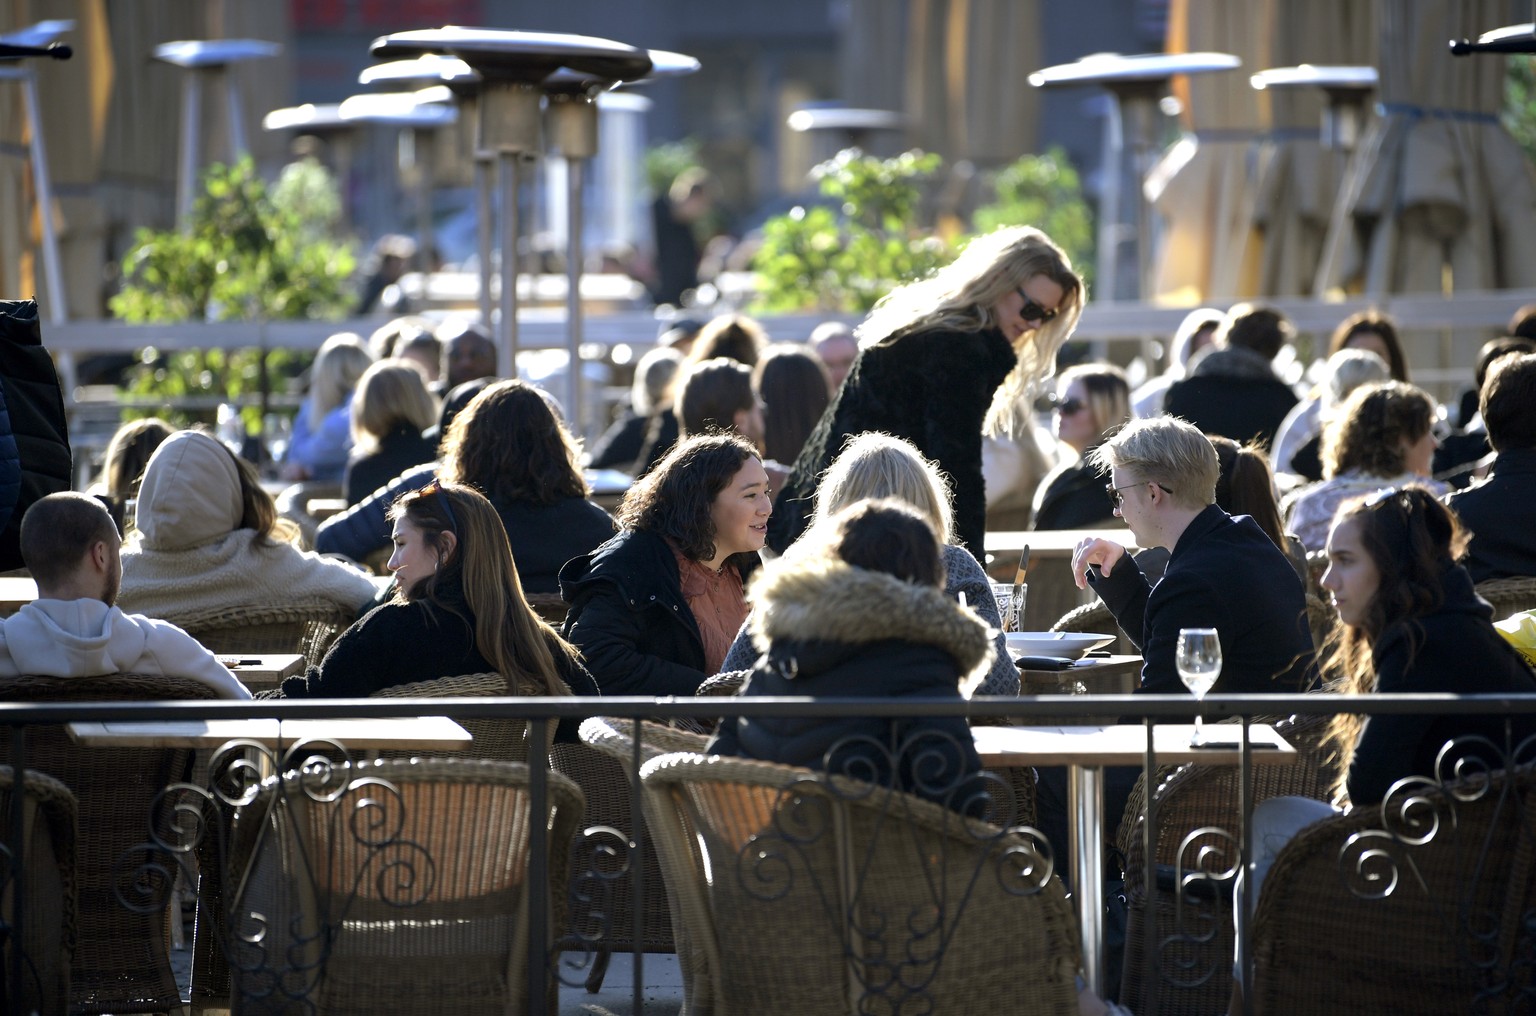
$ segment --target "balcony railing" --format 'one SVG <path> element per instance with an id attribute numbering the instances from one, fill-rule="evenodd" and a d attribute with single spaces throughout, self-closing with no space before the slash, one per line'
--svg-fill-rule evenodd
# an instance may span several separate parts
<path id="1" fill-rule="evenodd" d="M 1192 705 L 1186 696 L 1126 696 L 981 699 L 968 702 L 742 698 L 666 699 L 626 698 L 459 698 L 167 703 L 0 703 L 0 725 L 9 729 L 7 759 L 17 772 L 29 765 L 29 729 L 78 721 L 117 722 L 264 718 L 397 717 L 436 715 L 526 722 L 532 812 L 542 814 L 549 794 L 547 736 L 559 719 L 599 714 L 627 721 L 751 717 L 904 717 L 965 716 L 974 724 L 1049 724 L 1090 711 L 1146 726 L 1145 773 L 1160 772 L 1151 730 L 1160 722 L 1183 721 Z M 1238 718 L 1242 749 L 1235 773 L 1237 827 L 1207 826 L 1183 833 L 1173 871 L 1158 873 L 1159 795 L 1145 795 L 1140 840 L 1149 927 L 1138 954 L 1124 959 L 1139 966 L 1145 1000 L 1138 1012 L 1155 1011 L 1160 993 L 1207 988 L 1231 968 L 1232 956 L 1217 930 L 1242 872 L 1252 860 L 1253 763 L 1248 725 L 1255 717 L 1407 714 L 1503 716 L 1508 736 L 1516 716 L 1536 712 L 1536 697 L 1439 695 L 1291 696 L 1212 695 L 1201 710 L 1207 719 Z M 1428 779 L 1395 788 L 1378 824 L 1353 833 L 1339 857 L 1337 899 L 1442 891 L 1444 885 L 1427 882 L 1414 853 L 1457 827 L 1457 809 L 1477 799 L 1478 771 L 1421 775 Z M 1433 901 L 1465 941 L 1469 1010 L 1498 1011 L 1512 999 L 1531 1003 L 1531 914 L 1513 967 L 1495 962 L 1504 952 L 1487 943 L 1487 880 L 1501 878 L 1487 841 L 1472 845 L 1458 897 Z M 590 831 L 590 848 L 571 853 L 587 870 L 587 884 L 613 877 L 615 853 L 623 876 L 634 881 L 632 927 L 621 938 L 635 944 L 633 1012 L 643 1012 L 644 866 L 637 860 L 653 848 L 638 829 Z M 562 984 L 579 984 L 610 925 L 591 940 L 528 935 L 527 971 L 557 969 Z M 13 884 L 22 887 L 24 809 L 18 793 L 5 823 Z M 532 835 L 527 856 L 528 885 L 547 885 L 553 869 L 546 838 Z M 847 794 L 822 778 L 820 789 L 799 784 L 782 788 L 780 802 L 802 807 L 819 796 Z M 1050 880 L 1052 846 L 1035 836 L 1040 853 L 1026 864 L 1034 891 Z M 1257 958 L 1251 952 L 1252 921 L 1243 921 L 1237 939 L 1237 964 L 1251 982 Z M 1505 745 L 1489 745 L 1496 759 L 1527 766 L 1536 755 L 1507 736 Z M 545 1011 L 551 986 L 544 976 L 528 975 L 528 1011 Z M 21 942 L 24 922 L 47 903 L 21 900 L 12 912 L 11 942 Z M 528 928 L 545 928 L 550 918 L 538 893 L 529 895 Z M 591 927 L 593 915 L 580 910 L 587 893 L 568 899 L 567 924 Z M 22 950 L 12 948 L 5 982 L 15 987 L 27 977 Z M 268 757 L 268 769 L 280 770 L 317 756 L 314 752 Z M 1529 807 L 1518 797 L 1502 821 L 1523 828 Z M 640 781 L 630 779 L 630 815 L 642 815 Z M 631 777 L 643 764 L 641 739 L 636 735 L 628 766 Z M 846 947 L 866 966 L 872 941 Z M 1246 915 L 1254 912 L 1250 886 L 1236 890 Z M 893 985 L 886 982 L 864 985 L 869 995 L 884 998 Z M 753 837 L 764 857 L 775 827 Z M 1172 927 L 1149 916 L 1160 907 L 1171 913 Z M 1451 774 L 1470 778 L 1448 792 L 1443 785 Z M 936 953 L 926 945 L 930 965 L 942 963 L 942 936 Z M 870 1005 L 869 1010 L 912 1011 L 911 1005 Z M 250 803 L 250 782 L 230 802 Z M 891 811 L 891 829 L 901 829 L 904 812 Z M 206 812 L 196 823 L 199 837 L 209 826 Z M 124 816 L 147 829 L 149 816 Z M 345 746 L 333 745 L 318 754 L 336 756 Z M 1526 829 L 1523 851 L 1536 844 Z M 774 943 L 761 942 L 765 957 Z"/>

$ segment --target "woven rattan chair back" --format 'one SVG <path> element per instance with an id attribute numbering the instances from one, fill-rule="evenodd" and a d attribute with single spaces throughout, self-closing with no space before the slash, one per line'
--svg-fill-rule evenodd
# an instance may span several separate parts
<path id="1" fill-rule="evenodd" d="M 1026 1000 L 1031 1013 L 1077 1013 L 1075 923 L 1058 880 L 1049 874 L 1031 840 L 961 816 L 913 795 L 761 761 L 673 753 L 647 762 L 640 774 L 659 843 L 690 944 L 703 955 L 687 1005 L 693 1014 L 782 1014 L 882 1011 L 983 1012 L 998 1007 L 1000 1000 Z"/>
<path id="2" fill-rule="evenodd" d="M 1487 781 L 1390 795 L 1385 805 L 1365 808 L 1312 825 L 1293 838 L 1274 860 L 1256 906 L 1252 944 L 1255 969 L 1251 995 L 1255 1014 L 1525 1012 L 1536 989 L 1536 972 L 1530 963 L 1532 926 L 1536 923 L 1536 773 L 1525 767 Z"/>
<path id="3" fill-rule="evenodd" d="M 532 815 L 528 767 L 519 763 L 469 759 L 417 759 L 342 765 L 330 774 L 290 772 L 263 789 L 265 822 L 260 836 L 243 835 L 236 861 L 248 874 L 236 914 L 259 914 L 268 940 L 241 949 L 235 969 L 234 1012 L 269 1012 L 259 997 L 279 983 L 308 988 L 307 998 L 292 1010 L 343 1016 L 396 1012 L 527 1013 L 528 861 L 532 830 L 547 830 L 551 878 L 537 892 L 564 885 L 563 875 L 582 810 L 581 790 L 558 774 L 548 773 L 548 814 Z M 552 962 L 546 976 L 552 1015 L 559 1004 Z M 554 943 L 562 934 L 559 909 L 548 900 Z"/>
<path id="4" fill-rule="evenodd" d="M 1522 611 L 1536 609 L 1536 577 L 1511 577 L 1482 581 L 1475 586 L 1475 592 L 1493 606 L 1493 620 L 1502 620 Z"/>
<path id="5" fill-rule="evenodd" d="M 71 1011 L 75 1014 L 157 1012 L 180 1007 L 180 995 L 169 960 L 164 909 L 129 910 L 124 898 L 142 907 L 146 900 L 171 900 L 172 859 L 153 850 L 138 854 L 143 866 L 136 874 L 122 864 L 132 849 L 145 843 L 150 826 L 168 836 L 172 817 L 167 806 L 151 812 L 162 789 L 189 776 L 193 753 L 187 749 L 81 747 L 61 725 L 29 727 L 26 758 L 29 766 L 61 781 L 75 795 L 78 818 L 76 854 L 77 927 L 71 974 Z M 26 675 L 4 681 L 4 701 L 61 701 L 194 700 L 215 698 L 212 687 L 188 679 L 148 675 L 115 674 L 96 677 L 62 678 Z"/>
<path id="6" fill-rule="evenodd" d="M 568 605 L 558 593 L 526 593 L 525 597 L 530 607 L 543 619 L 557 630 L 562 629 L 565 621 Z"/>
<path id="7" fill-rule="evenodd" d="M 460 752 L 435 754 L 506 761 L 526 762 L 528 751 L 528 726 L 525 720 L 488 717 L 466 717 L 457 720 L 472 736 L 472 743 Z M 389 687 L 374 693 L 372 697 L 497 697 L 539 695 L 530 685 L 520 681 L 514 689 L 509 689 L 507 680 L 498 673 L 487 673 L 453 676 Z M 383 752 L 380 757 L 391 758 L 410 757 L 408 752 Z M 555 725 L 547 724 L 547 737 L 552 745 Z"/>
<path id="8" fill-rule="evenodd" d="M 213 653 L 298 654 L 305 656 L 306 665 L 318 665 L 334 640 L 356 619 L 356 612 L 331 602 L 309 601 L 285 605 L 257 605 L 168 616 L 167 620 L 187 631 Z"/>
<path id="9" fill-rule="evenodd" d="M 22 851 L 12 849 L 11 811 L 16 790 L 13 767 L 0 767 L 0 841 L 7 845 L 7 857 L 22 856 L 21 870 L 7 872 L 0 909 L 8 931 L 0 957 L 6 971 L 12 971 L 13 952 L 20 949 L 25 977 L 20 985 L 10 985 L 0 1004 L 6 1011 L 61 1016 L 69 1011 L 72 951 L 77 932 L 75 871 L 77 818 L 75 797 L 63 783 L 43 773 L 26 769 L 23 785 Z M 23 902 L 23 925 L 18 938 L 15 905 L 18 894 Z"/>
<path id="10" fill-rule="evenodd" d="M 1212 848 L 1211 864 L 1235 866 L 1240 825 L 1239 767 L 1187 764 L 1163 769 L 1156 799 L 1158 896 L 1151 907 L 1142 835 L 1146 778 L 1139 780 L 1129 800 L 1119 830 L 1118 845 L 1126 859 L 1127 928 L 1120 1000 L 1134 1011 L 1148 1011 L 1155 995 L 1157 1012 L 1176 1016 L 1224 1011 L 1232 992 L 1231 969 L 1234 946 L 1230 883 L 1223 883 L 1224 892 L 1211 891 L 1185 900 L 1180 928 L 1175 871 L 1179 868 L 1181 844 L 1193 830 L 1215 827 L 1233 834 L 1230 841 L 1214 836 L 1200 837 L 1183 846 L 1183 869 L 1186 874 L 1200 867 L 1195 861 L 1202 846 Z M 1338 773 L 1331 748 L 1325 745 L 1328 716 L 1298 716 L 1275 724 L 1277 729 L 1299 752 L 1292 765 L 1253 767 L 1252 801 L 1289 795 L 1326 800 Z M 1199 927 L 1186 945 L 1158 951 L 1163 973 L 1146 982 L 1142 949 L 1147 935 L 1160 944 Z"/>

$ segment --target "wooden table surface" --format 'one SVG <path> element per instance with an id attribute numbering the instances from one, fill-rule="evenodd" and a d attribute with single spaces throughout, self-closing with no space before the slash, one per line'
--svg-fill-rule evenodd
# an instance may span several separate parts
<path id="1" fill-rule="evenodd" d="M 232 740 L 245 739 L 276 747 L 314 739 L 335 740 L 348 750 L 411 749 L 459 749 L 471 743 L 472 735 L 455 721 L 442 716 L 394 718 L 340 718 L 291 720 L 253 719 L 119 722 L 78 721 L 67 724 L 69 733 L 79 744 L 96 747 L 170 747 L 217 748 Z"/>
<path id="2" fill-rule="evenodd" d="M 1114 654 L 1103 657 L 1091 657 L 1080 660 L 1072 667 L 1059 670 L 1021 669 L 1021 695 L 1058 693 L 1058 689 L 1066 689 L 1066 693 L 1072 693 L 1071 684 L 1081 683 L 1088 694 L 1128 694 L 1139 686 L 1143 658 L 1138 655 Z"/>
<path id="3" fill-rule="evenodd" d="M 0 576 L 0 614 L 12 614 L 24 605 L 38 599 L 38 590 L 34 579 L 27 576 Z"/>
<path id="4" fill-rule="evenodd" d="M 1087 765 L 1092 766 L 1129 765 L 1140 766 L 1145 761 L 1146 729 L 1138 723 L 1091 726 L 977 726 L 972 728 L 976 748 L 985 766 L 1011 766 Z M 1154 745 L 1159 763 L 1239 764 L 1240 750 L 1236 743 L 1241 728 L 1231 724 L 1205 724 L 1206 738 L 1231 738 L 1225 747 L 1194 748 L 1190 743 L 1194 730 L 1193 724 L 1158 724 L 1154 729 Z M 1253 764 L 1289 764 L 1297 758 L 1297 751 L 1268 724 L 1253 724 L 1249 726 Z"/>
<path id="5" fill-rule="evenodd" d="M 302 672 L 305 668 L 306 658 L 300 654 L 243 654 L 221 653 L 216 656 L 248 689 L 258 690 L 275 687 L 286 677 Z"/>

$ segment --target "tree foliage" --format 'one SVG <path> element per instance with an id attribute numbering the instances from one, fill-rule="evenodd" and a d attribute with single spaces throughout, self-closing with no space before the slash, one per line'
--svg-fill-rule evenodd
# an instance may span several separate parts
<path id="1" fill-rule="evenodd" d="M 921 184 L 940 170 L 941 158 L 914 150 L 884 161 L 850 148 L 812 170 L 820 193 L 836 206 L 801 206 L 765 222 L 762 243 L 752 264 L 759 277 L 760 308 L 771 313 L 812 309 L 833 312 L 867 312 L 892 286 L 923 276 L 952 259 L 954 253 L 943 241 L 920 228 L 918 217 L 922 196 Z"/>
<path id="2" fill-rule="evenodd" d="M 1078 174 L 1060 148 L 1053 147 L 1042 155 L 1025 155 L 997 173 L 993 181 L 996 200 L 977 209 L 974 215 L 976 232 L 987 232 L 1004 225 L 1032 225 L 1041 229 L 1063 249 L 1086 282 L 1091 282 L 1093 273 L 1094 229 L 1092 217 L 1083 195 Z"/>
<path id="3" fill-rule="evenodd" d="M 214 165 L 206 174 L 187 232 L 140 230 L 122 265 L 123 287 L 110 301 L 112 313 L 128 323 L 340 318 L 354 300 L 350 279 L 357 262 L 351 246 L 331 238 L 341 210 L 335 183 L 318 163 L 299 163 L 286 169 L 277 187 L 269 189 L 248 158 L 233 165 Z M 285 350 L 269 351 L 264 364 L 259 349 L 194 349 L 163 353 L 149 346 L 124 382 L 129 393 L 170 400 L 203 394 L 233 400 L 259 391 L 263 369 L 279 378 L 299 371 L 307 359 Z M 173 413 L 175 423 L 208 422 L 210 413 Z M 259 410 L 249 406 L 245 412 L 247 424 L 258 424 Z"/>

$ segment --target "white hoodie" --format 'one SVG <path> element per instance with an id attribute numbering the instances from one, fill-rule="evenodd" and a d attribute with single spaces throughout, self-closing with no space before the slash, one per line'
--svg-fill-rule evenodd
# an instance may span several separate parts
<path id="1" fill-rule="evenodd" d="M 192 679 L 214 688 L 222 698 L 251 699 L 251 692 L 193 637 L 171 623 L 126 613 L 97 599 L 39 599 L 22 607 L 14 616 L 0 620 L 0 678 L 27 675 L 81 677 L 120 673 L 175 676 Z"/>

